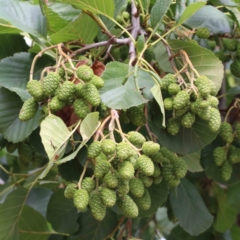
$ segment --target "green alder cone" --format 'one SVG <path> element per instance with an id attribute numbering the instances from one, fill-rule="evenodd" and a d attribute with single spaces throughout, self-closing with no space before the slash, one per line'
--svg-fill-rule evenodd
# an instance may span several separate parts
<path id="1" fill-rule="evenodd" d="M 103 87 L 104 85 L 104 80 L 100 77 L 96 75 L 94 75 L 90 82 L 91 83 L 96 86 L 97 89 L 99 89 Z"/>
<path id="2" fill-rule="evenodd" d="M 217 166 L 222 166 L 222 165 L 227 159 L 227 154 L 226 150 L 222 147 L 218 147 L 214 149 L 213 153 L 214 161 Z"/>
<path id="3" fill-rule="evenodd" d="M 89 202 L 89 195 L 87 191 L 88 190 L 83 189 L 79 189 L 75 191 L 73 198 L 74 205 L 78 210 L 83 211 L 85 210 Z"/>
<path id="4" fill-rule="evenodd" d="M 100 160 L 96 159 L 96 162 L 94 170 L 94 176 L 97 178 L 101 178 L 108 173 L 109 170 L 111 165 L 108 161 L 104 160 Z"/>
<path id="5" fill-rule="evenodd" d="M 164 76 L 161 80 L 161 84 L 160 86 L 162 90 L 168 90 L 168 86 L 172 83 L 176 83 L 176 79 L 174 75 L 172 74 L 168 74 Z"/>
<path id="6" fill-rule="evenodd" d="M 151 156 L 157 153 L 157 151 L 158 153 L 160 149 L 160 145 L 159 144 L 152 141 L 147 141 L 143 143 L 142 148 L 143 153 L 148 156 Z"/>
<path id="7" fill-rule="evenodd" d="M 152 161 L 155 163 L 161 163 L 161 165 L 164 161 L 164 157 L 165 158 L 160 152 L 160 151 L 151 156 Z"/>
<path id="8" fill-rule="evenodd" d="M 226 54 L 225 55 L 224 50 L 219 50 L 221 51 L 218 51 L 214 53 L 216 57 L 218 57 L 220 61 L 224 62 L 223 63 L 227 62 L 231 59 L 230 54 Z"/>
<path id="9" fill-rule="evenodd" d="M 179 157 L 177 161 L 174 161 L 173 165 L 173 169 L 174 175 L 178 178 L 182 178 L 186 175 L 187 171 L 187 166 L 185 161 L 183 160 L 185 159 L 180 158 Z"/>
<path id="10" fill-rule="evenodd" d="M 145 188 L 143 196 L 139 198 L 134 198 L 134 200 L 139 209 L 146 210 L 148 210 L 150 208 L 151 204 L 151 198 L 148 190 Z"/>
<path id="11" fill-rule="evenodd" d="M 226 122 L 222 122 L 220 127 L 220 131 L 219 134 L 223 141 L 227 143 L 232 143 L 234 137 L 232 127 L 230 123 Z"/>
<path id="12" fill-rule="evenodd" d="M 205 109 L 209 107 L 210 106 L 210 102 L 208 100 L 203 98 L 204 97 L 199 97 L 196 101 L 197 105 L 198 103 L 198 108 L 203 109 Z"/>
<path id="13" fill-rule="evenodd" d="M 160 184 L 161 183 L 163 178 L 161 177 L 163 176 L 158 176 L 160 177 L 156 177 L 153 179 L 153 183 L 156 184 Z"/>
<path id="14" fill-rule="evenodd" d="M 152 161 L 149 157 L 145 155 L 140 155 L 142 156 L 138 157 L 137 162 L 138 167 L 144 175 L 148 176 L 152 176 L 154 172 L 154 165 Z"/>
<path id="15" fill-rule="evenodd" d="M 51 96 L 55 94 L 55 92 L 57 89 L 61 80 L 61 78 L 57 73 L 51 72 L 45 77 L 44 76 L 42 83 L 43 87 L 43 91 L 44 95 L 49 96 Z"/>
<path id="16" fill-rule="evenodd" d="M 221 123 L 221 116 L 219 110 L 214 108 L 211 108 L 210 111 L 210 118 L 208 123 L 209 127 L 209 129 L 213 132 L 217 132 L 219 130 Z"/>
<path id="17" fill-rule="evenodd" d="M 76 71 L 76 73 L 77 77 L 85 82 L 87 82 L 91 81 L 94 76 L 94 74 L 92 68 L 86 65 L 82 65 L 78 67 Z"/>
<path id="18" fill-rule="evenodd" d="M 139 176 L 139 180 L 140 178 L 143 183 L 145 187 L 150 187 L 153 183 L 153 178 L 145 175 L 144 174 L 140 174 Z"/>
<path id="19" fill-rule="evenodd" d="M 191 128 L 195 121 L 195 114 L 194 114 L 190 112 L 189 112 L 184 115 L 183 116 L 181 120 L 181 125 L 186 128 Z"/>
<path id="20" fill-rule="evenodd" d="M 89 61 L 85 64 L 88 66 L 91 66 L 92 64 L 92 60 L 86 57 L 87 56 L 80 55 L 78 58 L 79 61 Z"/>
<path id="21" fill-rule="evenodd" d="M 231 177 L 233 169 L 232 165 L 229 161 L 225 161 L 222 166 L 221 169 L 221 174 L 222 178 L 224 181 L 228 181 Z"/>
<path id="22" fill-rule="evenodd" d="M 211 107 L 217 108 L 219 103 L 219 101 L 217 97 L 213 96 L 210 95 L 210 97 L 209 95 L 207 101 L 209 102 Z"/>
<path id="23" fill-rule="evenodd" d="M 164 104 L 164 108 L 169 111 L 171 111 L 173 108 L 173 98 L 165 98 L 163 104 Z"/>
<path id="24" fill-rule="evenodd" d="M 124 216 L 131 218 L 136 218 L 138 215 L 139 211 L 137 206 L 130 196 L 126 195 L 125 196 L 119 197 L 117 201 L 117 205 L 118 207 L 122 212 Z"/>
<path id="25" fill-rule="evenodd" d="M 129 180 L 134 177 L 134 173 L 135 173 L 134 167 L 131 163 L 127 161 L 124 161 L 118 165 L 118 169 L 119 177 L 125 180 Z"/>
<path id="26" fill-rule="evenodd" d="M 234 148 L 234 149 L 230 151 L 229 156 L 229 160 L 232 164 L 239 163 L 240 161 L 240 148 Z"/>
<path id="27" fill-rule="evenodd" d="M 188 105 L 185 106 L 185 108 L 175 110 L 175 115 L 176 119 L 179 119 L 179 123 L 180 121 L 181 120 L 178 118 L 176 118 L 182 116 L 183 115 L 189 111 L 190 107 L 190 102 L 186 104 Z"/>
<path id="28" fill-rule="evenodd" d="M 122 17 L 127 20 L 128 19 L 130 18 L 130 14 L 126 11 L 123 11 L 122 13 Z"/>
<path id="29" fill-rule="evenodd" d="M 208 28 L 204 27 L 201 27 L 197 29 L 196 32 L 196 36 L 200 38 L 205 39 L 209 38 L 211 34 Z"/>
<path id="30" fill-rule="evenodd" d="M 173 187 L 177 187 L 180 183 L 180 179 L 176 178 L 172 178 L 172 179 L 168 181 L 168 185 L 170 188 Z"/>
<path id="31" fill-rule="evenodd" d="M 85 177 L 82 182 L 81 184 L 81 188 L 87 190 L 88 193 L 90 193 L 95 189 L 96 185 L 95 180 L 90 177 Z"/>
<path id="32" fill-rule="evenodd" d="M 237 39 L 227 39 L 225 38 L 223 42 L 225 48 L 229 51 L 233 52 L 237 51 L 237 47 L 239 42 Z"/>
<path id="33" fill-rule="evenodd" d="M 69 183 L 71 184 L 68 184 L 64 192 L 64 196 L 69 199 L 74 198 L 74 195 L 77 190 L 77 184 L 73 183 Z"/>
<path id="34" fill-rule="evenodd" d="M 104 218 L 106 214 L 106 206 L 102 201 L 101 197 L 100 192 L 95 192 L 95 191 L 91 193 L 90 197 L 89 204 L 93 217 L 98 221 L 102 221 Z"/>
<path id="35" fill-rule="evenodd" d="M 84 84 L 80 82 L 76 84 L 75 87 L 75 94 L 77 98 L 82 98 L 83 97 L 82 94 L 82 89 L 84 85 Z"/>
<path id="36" fill-rule="evenodd" d="M 73 108 L 75 113 L 80 119 L 84 119 L 91 111 L 91 110 L 88 105 L 85 101 L 86 100 L 80 99 L 76 99 L 73 104 Z"/>
<path id="37" fill-rule="evenodd" d="M 26 87 L 30 95 L 37 101 L 43 98 L 43 88 L 41 82 L 37 80 L 32 80 L 28 82 Z"/>
<path id="38" fill-rule="evenodd" d="M 202 97 L 207 97 L 211 92 L 211 81 L 208 77 L 204 76 L 198 76 L 200 77 L 196 78 L 195 82 L 194 82 L 198 89 Z"/>
<path id="39" fill-rule="evenodd" d="M 235 59 L 231 64 L 230 67 L 230 69 L 233 75 L 239 78 L 240 76 L 240 61 Z"/>
<path id="40" fill-rule="evenodd" d="M 137 178 L 133 178 L 135 179 L 132 179 L 129 181 L 129 185 L 130 191 L 132 195 L 139 198 L 143 196 L 144 192 L 144 185 L 142 181 L 140 180 L 142 179 Z"/>
<path id="41" fill-rule="evenodd" d="M 16 150 L 18 149 L 19 145 L 19 143 L 16 143 L 8 142 L 6 146 L 6 149 L 8 153 L 12 153 Z"/>
<path id="42" fill-rule="evenodd" d="M 118 178 L 118 185 L 117 190 L 119 195 L 122 196 L 123 196 L 129 193 L 130 189 L 129 184 L 129 180 L 125 180 L 119 177 Z"/>
<path id="43" fill-rule="evenodd" d="M 18 147 L 18 151 L 19 157 L 20 158 L 22 162 L 26 163 L 30 163 L 28 162 L 32 161 L 33 157 L 33 151 L 31 147 L 29 147 L 31 146 L 25 143 L 23 143 Z"/>
<path id="44" fill-rule="evenodd" d="M 169 118 L 167 121 L 167 128 L 166 126 L 167 131 L 169 134 L 174 136 L 175 135 L 179 132 L 180 128 L 180 123 L 178 119 L 174 118 Z"/>
<path id="45" fill-rule="evenodd" d="M 116 145 L 115 141 L 114 141 L 111 139 L 104 139 L 101 143 L 101 149 L 104 154 L 109 155 L 114 154 L 116 149 Z"/>
<path id="46" fill-rule="evenodd" d="M 177 160 L 177 158 L 176 154 L 171 151 L 165 147 L 163 147 L 160 149 L 160 153 L 165 157 L 171 162 L 173 162 Z"/>
<path id="47" fill-rule="evenodd" d="M 103 153 L 101 152 L 96 158 L 97 161 L 108 161 L 108 157 Z"/>
<path id="48" fill-rule="evenodd" d="M 238 122 L 235 127 L 235 133 L 236 131 L 235 136 L 239 141 L 240 137 L 240 123 Z"/>
<path id="49" fill-rule="evenodd" d="M 135 131 L 131 131 L 129 132 L 128 132 L 127 136 L 126 136 L 129 141 L 134 145 L 139 148 L 141 148 L 142 144 L 146 141 L 146 138 L 140 133 Z"/>
<path id="50" fill-rule="evenodd" d="M 177 110 L 180 109 L 184 109 L 187 104 L 188 104 L 190 100 L 190 96 L 189 95 L 186 91 L 182 90 L 183 91 L 178 92 L 173 101 L 173 108 Z"/>
<path id="51" fill-rule="evenodd" d="M 125 160 L 130 157 L 131 153 L 130 148 L 131 148 L 128 143 L 124 142 L 120 142 L 122 143 L 118 143 L 116 149 L 116 155 L 118 159 Z"/>
<path id="52" fill-rule="evenodd" d="M 198 116 L 202 119 L 206 121 L 210 121 L 209 120 L 211 116 L 210 113 L 212 112 L 210 110 L 213 108 L 209 107 L 205 109 L 202 109 L 198 108 L 197 113 Z"/>
<path id="53" fill-rule="evenodd" d="M 117 198 L 116 193 L 115 191 L 108 188 L 103 187 L 100 191 L 100 194 L 102 202 L 108 207 L 111 207 L 115 205 Z"/>
<path id="54" fill-rule="evenodd" d="M 144 126 L 146 123 L 146 118 L 144 114 L 144 105 L 140 105 L 138 106 L 129 108 L 126 113 L 127 116 L 132 123 L 137 126 Z"/>
<path id="55" fill-rule="evenodd" d="M 63 78 L 65 75 L 65 71 L 63 67 L 61 67 L 57 70 L 59 71 L 57 72 L 59 76 Z"/>
<path id="56" fill-rule="evenodd" d="M 137 156 L 135 157 L 131 156 L 126 160 L 128 161 L 132 164 L 135 170 L 137 170 L 138 166 L 137 165 Z"/>
<path id="57" fill-rule="evenodd" d="M 103 183 L 104 183 L 108 186 L 106 187 L 112 188 L 116 188 L 118 185 L 118 178 L 116 174 L 111 172 L 110 170 L 104 177 L 103 179 Z"/>
<path id="58" fill-rule="evenodd" d="M 155 163 L 154 166 L 154 170 L 153 177 L 155 178 L 160 176 L 161 174 L 161 170 L 158 164 Z"/>
<path id="59" fill-rule="evenodd" d="M 50 101 L 49 103 L 49 107 L 51 111 L 57 111 L 65 107 L 66 103 L 64 101 L 58 100 L 60 99 L 56 96 L 54 96 Z"/>
<path id="60" fill-rule="evenodd" d="M 175 178 L 174 173 L 174 169 L 172 164 L 165 164 L 163 168 L 162 167 L 162 171 L 163 179 L 167 181 L 168 182 L 171 180 Z"/>
<path id="61" fill-rule="evenodd" d="M 87 154 L 88 158 L 92 159 L 98 156 L 101 152 L 101 142 L 99 141 L 95 141 L 93 142 L 89 145 Z"/>
<path id="62" fill-rule="evenodd" d="M 75 90 L 75 84 L 73 82 L 69 81 L 65 81 L 60 88 L 59 93 L 58 91 L 57 98 L 58 96 L 59 100 L 64 101 L 68 101 L 69 99 L 70 98 L 74 96 Z"/>
<path id="63" fill-rule="evenodd" d="M 27 121 L 33 118 L 37 112 L 38 108 L 38 103 L 32 98 L 28 99 L 24 102 L 24 103 L 20 111 L 19 115 L 19 119 L 22 121 Z"/>
<path id="64" fill-rule="evenodd" d="M 101 103 L 101 98 L 99 93 L 96 87 L 96 86 L 91 83 L 86 83 L 81 89 L 81 93 L 83 97 L 86 101 L 88 103 L 92 105 L 93 106 L 99 106 Z"/>
<path id="65" fill-rule="evenodd" d="M 175 83 L 171 83 L 168 87 L 168 93 L 171 95 L 176 95 L 179 91 L 180 93 L 181 89 L 179 85 Z"/>
<path id="66" fill-rule="evenodd" d="M 130 120 L 127 115 L 126 111 L 124 111 L 122 110 L 120 114 L 119 119 L 122 124 L 127 124 L 131 121 Z"/>

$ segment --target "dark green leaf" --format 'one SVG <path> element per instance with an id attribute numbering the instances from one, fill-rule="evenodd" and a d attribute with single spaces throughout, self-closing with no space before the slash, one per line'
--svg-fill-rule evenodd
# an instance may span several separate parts
<path id="1" fill-rule="evenodd" d="M 227 7 L 227 8 L 230 12 L 231 13 L 232 13 L 234 19 L 238 26 L 239 28 L 240 26 L 240 13 L 238 9 L 239 8 L 231 7 Z"/>
<path id="2" fill-rule="evenodd" d="M 17 240 L 19 239 L 18 226 L 18 222 L 20 218 L 22 209 L 25 202 L 28 191 L 27 189 L 20 187 L 19 187 L 8 195 L 0 210 L 0 240 L 7 240 L 5 239 L 12 240 Z"/>
<path id="3" fill-rule="evenodd" d="M 187 232 L 195 236 L 207 230 L 211 225 L 213 221 L 213 216 L 210 214 L 203 201 L 202 198 L 196 188 L 186 179 L 182 179 L 181 182 L 176 189 L 177 190 L 170 193 L 170 199 L 173 210 L 176 217 L 178 218 L 180 226 Z"/>
<path id="4" fill-rule="evenodd" d="M 43 240 L 47 240 L 51 233 L 48 228 L 46 220 L 40 213 L 36 211 L 32 208 L 26 205 L 23 208 L 19 222 L 18 227 L 20 235 L 20 240 L 33 239 Z"/>
<path id="5" fill-rule="evenodd" d="M 4 118 L 0 118 L 0 131 L 7 140 L 11 142 L 20 142 L 27 138 L 32 132 L 34 130 L 39 126 L 40 120 L 40 111 L 38 111 L 34 118 L 28 121 L 24 122 L 20 121 L 19 117 L 18 119 L 19 112 L 23 104 L 19 96 L 5 88 L 1 87 L 0 90 L 0 109 L 1 113 Z"/>
<path id="6" fill-rule="evenodd" d="M 157 0 L 151 10 L 150 21 L 151 19 L 151 26 L 154 30 L 155 31 L 159 28 L 162 22 L 164 16 L 168 10 L 172 1 L 170 0 Z"/>
<path id="7" fill-rule="evenodd" d="M 37 5 L 31 5 L 31 4 L 27 2 L 23 2 L 16 0 L 10 0 L 6 1 L 4 0 L 0 0 L 0 13 L 1 19 L 2 19 L 9 22 L 15 27 L 36 37 L 41 37 L 46 36 L 46 29 L 47 31 L 45 17 L 42 15 L 40 7 Z"/>
<path id="8" fill-rule="evenodd" d="M 154 85 L 154 81 L 150 75 L 146 72 L 138 68 L 136 80 L 134 77 L 134 69 L 125 64 L 118 62 L 112 62 L 106 65 L 106 69 L 101 77 L 104 79 L 105 83 L 104 87 L 100 89 L 101 97 L 103 102 L 109 107 L 115 109 L 127 109 L 133 106 L 136 106 L 147 102 L 147 98 L 148 100 L 152 99 L 151 89 Z M 143 97 L 140 91 L 136 88 L 138 84 L 139 89 L 143 89 Z"/>
<path id="9" fill-rule="evenodd" d="M 4 19 L 0 19 L 0 34 L 17 34 L 21 32 L 20 30 L 12 26 L 12 24 L 8 22 L 3 20 Z"/>
<path id="10" fill-rule="evenodd" d="M 232 240 L 239 240 L 240 233 L 240 229 L 238 225 L 236 224 L 230 229 Z"/>
<path id="11" fill-rule="evenodd" d="M 215 34 L 220 33 L 227 33 L 232 31 L 232 27 L 233 23 L 229 17 L 222 12 L 216 8 L 208 5 L 203 7 L 199 10 L 190 18 L 185 22 L 185 24 L 192 28 L 207 27 L 210 31 L 210 32 Z"/>
<path id="12" fill-rule="evenodd" d="M 109 209 L 107 209 L 106 217 L 101 221 L 97 221 L 92 215 L 90 208 L 87 212 L 83 213 L 80 214 L 79 225 L 80 223 L 80 228 L 79 233 L 74 236 L 70 236 L 69 240 L 80 240 L 78 239 L 85 240 L 96 240 L 105 239 L 113 230 L 116 226 L 118 222 L 118 218 L 116 213 L 115 213 Z"/>
<path id="13" fill-rule="evenodd" d="M 222 6 L 223 5 L 233 7 L 239 6 L 240 5 L 234 2 L 235 1 L 227 0 L 211 0 L 212 3 L 217 6 L 221 5 Z"/>
<path id="14" fill-rule="evenodd" d="M 167 200 L 168 194 L 169 193 L 168 186 L 166 182 L 163 181 L 159 184 L 154 184 L 148 188 L 147 188 L 150 194 L 151 198 L 151 206 L 149 210 L 139 210 L 139 217 L 144 217 L 151 216 L 156 213 L 157 209 Z"/>
<path id="15" fill-rule="evenodd" d="M 203 169 L 200 163 L 201 153 L 202 152 L 193 152 L 195 153 L 188 154 L 182 157 L 186 161 L 188 170 L 192 172 L 199 172 L 203 171 Z"/>
<path id="16" fill-rule="evenodd" d="M 58 232 L 71 234 L 77 231 L 78 230 L 77 217 L 77 210 L 74 206 L 73 201 L 73 199 L 68 199 L 64 197 L 64 190 L 62 189 L 57 191 L 52 195 L 48 204 L 47 213 L 47 219 L 51 224 L 54 230 Z"/>

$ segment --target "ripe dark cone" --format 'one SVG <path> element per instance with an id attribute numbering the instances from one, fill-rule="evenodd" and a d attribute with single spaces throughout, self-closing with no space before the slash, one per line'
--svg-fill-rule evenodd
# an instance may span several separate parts
<path id="1" fill-rule="evenodd" d="M 74 194 L 73 200 L 75 207 L 79 210 L 83 210 L 81 211 L 85 210 L 89 202 L 89 195 L 87 191 L 88 190 L 83 189 L 80 189 L 76 190 Z"/>
<path id="2" fill-rule="evenodd" d="M 144 175 L 148 176 L 152 176 L 154 172 L 154 165 L 152 161 L 149 157 L 145 155 L 141 155 L 137 160 L 137 163 L 138 167 Z"/>
<path id="3" fill-rule="evenodd" d="M 65 81 L 60 88 L 59 92 L 58 92 L 57 96 L 59 99 L 59 100 L 63 101 L 67 101 L 72 97 L 74 96 L 75 90 L 75 84 L 73 82 L 69 81 Z"/>
<path id="4" fill-rule="evenodd" d="M 142 144 L 146 141 L 146 139 L 141 133 L 134 131 L 130 131 L 129 133 L 128 131 L 127 138 L 133 145 L 134 145 L 139 148 L 141 148 Z"/>
<path id="5" fill-rule="evenodd" d="M 104 176 L 103 181 L 109 188 L 116 188 L 118 185 L 118 179 L 115 173 L 113 173 L 110 171 Z"/>
<path id="6" fill-rule="evenodd" d="M 86 101 L 93 106 L 99 106 L 101 102 L 101 98 L 99 93 L 96 87 L 96 86 L 91 83 L 88 83 L 84 85 L 81 90 L 81 94 Z"/>
<path id="7" fill-rule="evenodd" d="M 87 82 L 91 81 L 94 76 L 94 74 L 92 68 L 86 65 L 81 65 L 81 66 L 77 68 L 76 73 L 79 79 L 84 80 L 82 81 Z"/>
<path id="8" fill-rule="evenodd" d="M 122 212 L 124 216 L 131 218 L 136 218 L 138 215 L 138 208 L 134 201 L 133 202 L 132 198 L 127 195 L 121 197 L 119 197 L 117 201 L 117 205 Z"/>
<path id="9" fill-rule="evenodd" d="M 92 214 L 96 220 L 101 221 L 103 220 L 106 214 L 106 205 L 102 202 L 100 193 L 98 192 L 92 192 L 90 196 L 89 204 L 91 209 Z"/>
<path id="10" fill-rule="evenodd" d="M 116 193 L 115 191 L 108 188 L 103 187 L 100 191 L 100 195 L 103 203 L 108 207 L 111 207 L 115 205 L 117 197 L 116 198 Z"/>
<path id="11" fill-rule="evenodd" d="M 155 154 L 160 150 L 160 146 L 159 144 L 152 141 L 147 141 L 143 143 L 142 148 L 143 153 L 148 156 L 151 156 Z"/>
<path id="12" fill-rule="evenodd" d="M 100 77 L 96 75 L 95 74 L 90 82 L 91 83 L 95 85 L 97 89 L 99 89 L 103 87 L 104 85 L 104 80 Z"/>
<path id="13" fill-rule="evenodd" d="M 88 158 L 92 159 L 98 156 L 101 152 L 101 142 L 97 141 L 95 141 L 91 143 L 88 148 Z"/>
<path id="14" fill-rule="evenodd" d="M 90 177 L 85 177 L 82 182 L 81 184 L 81 188 L 87 190 L 87 191 L 89 194 L 94 190 L 96 185 L 95 180 Z"/>
<path id="15" fill-rule="evenodd" d="M 176 79 L 174 75 L 172 74 L 168 74 L 164 76 L 161 80 L 161 85 L 160 85 L 162 90 L 168 90 L 168 86 L 172 83 L 176 83 Z"/>
<path id="16" fill-rule="evenodd" d="M 56 95 L 55 97 L 53 97 L 49 103 L 49 107 L 51 111 L 57 111 L 65 107 L 66 104 L 64 104 L 66 103 L 60 100 L 59 99 Z"/>
<path id="17" fill-rule="evenodd" d="M 132 195 L 139 198 L 143 196 L 144 192 L 144 185 L 142 181 L 138 178 L 133 178 L 135 179 L 131 179 L 129 183 L 129 185 L 130 191 Z"/>
<path id="18" fill-rule="evenodd" d="M 140 105 L 138 106 L 129 108 L 126 113 L 127 115 L 127 116 L 132 123 L 137 126 L 144 126 L 146 123 L 146 118 L 144 114 L 144 105 Z"/>
<path id="19" fill-rule="evenodd" d="M 49 96 L 50 96 L 54 95 L 56 90 L 58 87 L 61 80 L 61 78 L 57 73 L 51 72 L 50 71 L 47 76 L 43 78 L 43 83 L 42 81 L 43 87 L 43 91 L 44 95 Z"/>
<path id="20" fill-rule="evenodd" d="M 77 184 L 73 183 L 69 183 L 71 184 L 68 184 L 64 192 L 64 196 L 69 199 L 73 198 L 75 193 L 77 190 Z"/>
<path id="21" fill-rule="evenodd" d="M 74 111 L 76 114 L 80 119 L 84 119 L 91 111 L 88 105 L 85 101 L 86 100 L 80 99 L 76 99 L 73 104 L 73 107 Z"/>
<path id="22" fill-rule="evenodd" d="M 116 149 L 116 143 L 111 139 L 106 139 L 102 141 L 101 145 L 101 149 L 104 154 L 109 155 L 114 154 Z"/>
<path id="23" fill-rule="evenodd" d="M 151 204 L 151 198 L 148 190 L 145 188 L 143 196 L 139 198 L 134 198 L 134 200 L 136 204 L 140 209 L 144 210 L 148 210 L 150 208 Z"/>
<path id="24" fill-rule="evenodd" d="M 119 177 L 125 180 L 129 180 L 134 177 L 134 173 L 135 171 L 133 166 L 130 162 L 126 161 L 124 161 L 118 165 L 118 169 Z"/>
<path id="25" fill-rule="evenodd" d="M 19 119 L 22 121 L 27 121 L 33 118 L 35 115 L 38 109 L 38 104 L 33 98 L 29 98 L 31 99 L 26 100 L 23 105 L 20 111 L 19 115 Z"/>
<path id="26" fill-rule="evenodd" d="M 28 82 L 27 87 L 26 87 L 30 95 L 37 101 L 43 98 L 43 90 L 41 82 L 37 80 L 33 80 Z"/>
<path id="27" fill-rule="evenodd" d="M 226 160 L 227 158 L 227 154 L 226 150 L 222 147 L 218 147 L 214 149 L 213 153 L 214 161 L 217 166 L 221 166 Z"/>

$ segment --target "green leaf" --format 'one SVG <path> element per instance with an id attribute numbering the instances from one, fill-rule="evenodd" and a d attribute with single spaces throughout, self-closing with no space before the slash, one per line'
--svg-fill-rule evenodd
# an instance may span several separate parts
<path id="1" fill-rule="evenodd" d="M 207 3 L 203 2 L 195 2 L 197 3 L 190 4 L 184 11 L 181 15 L 181 16 L 176 26 L 178 26 L 182 24 L 192 16 L 195 16 L 193 15 Z M 208 17 L 209 19 L 209 16 Z"/>
<path id="2" fill-rule="evenodd" d="M 77 19 L 70 23 L 59 31 L 51 35 L 50 34 L 51 41 L 55 44 L 63 42 L 66 42 L 70 40 L 80 40 L 85 43 L 92 43 L 99 29 L 99 28 L 96 22 L 86 14 L 82 13 Z"/>
<path id="3" fill-rule="evenodd" d="M 154 184 L 148 188 L 146 189 L 148 190 L 151 197 L 151 205 L 150 209 L 146 210 L 140 210 L 139 208 L 139 217 L 146 217 L 151 216 L 156 213 L 157 209 L 167 200 L 168 194 L 169 192 L 167 183 L 164 181 L 163 181 L 159 184 Z"/>
<path id="4" fill-rule="evenodd" d="M 22 36 L 14 34 L 1 34 L 0 37 L 0 60 L 7 57 L 11 56 L 17 52 L 19 52 L 26 51 L 28 47 L 25 42 Z"/>
<path id="5" fill-rule="evenodd" d="M 138 53 L 142 53 L 140 52 L 144 49 L 145 39 L 143 34 L 139 36 L 136 43 L 136 48 Z"/>
<path id="6" fill-rule="evenodd" d="M 222 5 L 226 6 L 235 7 L 239 6 L 239 4 L 234 2 L 235 1 L 227 0 L 211 0 L 212 3 L 217 6 L 221 5 L 222 7 Z"/>
<path id="7" fill-rule="evenodd" d="M 155 57 L 155 58 L 159 65 L 161 69 L 163 69 L 164 72 L 174 73 L 174 72 L 170 63 L 168 53 L 163 43 L 161 41 L 154 45 L 153 50 Z"/>
<path id="8" fill-rule="evenodd" d="M 80 240 L 78 239 L 87 240 L 97 240 L 104 239 L 113 231 L 116 226 L 118 222 L 118 215 L 109 209 L 107 209 L 107 212 L 105 217 L 102 221 L 98 221 L 93 217 L 91 212 L 90 209 L 86 212 L 81 214 L 79 220 L 80 229 L 78 233 L 74 236 L 70 236 L 69 240 Z"/>
<path id="9" fill-rule="evenodd" d="M 187 232 L 195 236 L 207 230 L 211 225 L 213 221 L 213 216 L 210 214 L 203 201 L 202 198 L 196 188 L 186 179 L 182 179 L 181 182 L 176 189 L 177 190 L 170 193 L 170 199 L 174 214 L 178 218 L 180 226 Z"/>
<path id="10" fill-rule="evenodd" d="M 19 112 L 23 104 L 19 96 L 12 92 L 11 92 L 5 88 L 1 87 L 0 90 L 0 111 L 3 117 L 0 118 L 0 131 L 7 140 L 11 142 L 20 142 L 27 138 L 32 132 L 34 130 L 39 126 L 40 120 L 40 111 L 38 111 L 34 118 L 28 121 L 24 122 L 20 121 L 19 117 L 18 119 Z"/>
<path id="11" fill-rule="evenodd" d="M 41 214 L 30 207 L 26 205 L 23 208 L 19 222 L 18 227 L 20 235 L 20 240 L 33 239 L 43 240 L 47 240 L 49 236 L 53 233 L 49 231 L 46 220 L 45 219 Z"/>
<path id="12" fill-rule="evenodd" d="M 199 10 L 190 18 L 185 22 L 186 25 L 192 28 L 194 28 L 205 27 L 209 29 L 211 33 L 215 34 L 222 33 L 228 33 L 232 31 L 233 21 L 226 15 L 221 11 L 214 7 L 209 5 L 203 7 Z"/>
<path id="13" fill-rule="evenodd" d="M 147 101 L 152 99 L 151 89 L 154 85 L 154 81 L 150 75 L 142 69 L 138 69 L 136 79 L 134 79 L 134 69 L 126 64 L 118 62 L 112 62 L 106 65 L 106 69 L 101 77 L 104 79 L 105 83 L 104 87 L 100 89 L 100 92 L 103 103 L 107 105 L 109 108 L 116 109 L 127 109 L 133 106 L 136 106 L 147 102 Z M 143 96 L 138 89 L 143 89 Z"/>
<path id="14" fill-rule="evenodd" d="M 29 53 L 17 53 L 13 55 L 15 56 L 5 58 L 1 60 L 0 65 L 0 85 L 12 91 L 17 93 L 22 99 L 24 101 L 30 97 L 30 96 L 27 90 L 26 91 L 26 86 L 29 79 L 30 70 L 33 57 L 34 56 Z M 40 77 L 40 73 L 43 68 L 53 63 L 52 62 L 47 56 L 40 58 L 36 65 L 36 67 L 34 73 L 34 78 L 37 79 Z"/>
<path id="15" fill-rule="evenodd" d="M 0 13 L 1 19 L 2 19 L 9 22 L 10 23 L 15 27 L 19 29 L 23 32 L 26 32 L 37 37 L 45 37 L 46 35 L 47 28 L 46 27 L 46 21 L 44 16 L 42 15 L 40 7 L 37 5 L 31 5 L 31 4 L 27 2 L 23 2 L 16 0 L 11 0 L 7 1 L 3 0 L 0 0 Z"/>
<path id="16" fill-rule="evenodd" d="M 234 19 L 237 24 L 238 27 L 240 27 L 240 13 L 238 9 L 239 8 L 231 7 L 227 7 L 227 8 L 230 12 L 231 13 L 232 13 Z"/>
<path id="17" fill-rule="evenodd" d="M 233 224 L 235 225 L 230 229 L 232 240 L 239 240 L 240 233 L 240 229 L 238 225 L 237 224 Z"/>
<path id="18" fill-rule="evenodd" d="M 99 112 L 93 112 L 91 113 L 90 113 L 85 117 L 80 126 L 80 133 L 82 137 L 82 141 L 81 143 L 74 152 L 60 160 L 59 160 L 55 163 L 58 164 L 58 165 L 71 160 L 76 157 L 78 153 L 85 145 L 92 136 L 96 131 L 100 125 L 99 118 Z"/>
<path id="19" fill-rule="evenodd" d="M 15 240 L 19 239 L 18 226 L 18 222 L 20 218 L 23 207 L 24 202 L 25 202 L 28 191 L 28 190 L 21 187 L 19 187 L 8 195 L 0 210 L 0 240 Z"/>
<path id="20" fill-rule="evenodd" d="M 209 50 L 198 45 L 178 40 L 171 40 L 168 42 L 169 46 L 173 52 L 175 54 L 179 52 L 179 50 L 183 50 L 187 53 L 189 58 L 193 65 L 200 75 L 204 75 L 206 76 L 211 80 L 212 80 L 218 91 L 221 87 L 224 71 L 223 65 L 221 61 Z M 181 61 L 178 57 L 177 59 L 178 63 L 180 62 L 181 66 L 183 66 Z"/>
<path id="21" fill-rule="evenodd" d="M 113 0 L 107 0 L 109 1 L 103 0 L 97 0 L 99 1 L 91 0 L 63 0 L 63 2 L 72 4 L 74 6 L 80 9 L 85 10 L 86 10 L 92 13 L 101 14 L 109 17 L 113 17 L 115 8 Z"/>
<path id="22" fill-rule="evenodd" d="M 203 169 L 200 163 L 201 153 L 199 150 L 198 152 L 196 152 L 183 156 L 183 158 L 186 162 L 188 170 L 191 172 L 199 172 L 203 171 Z"/>
<path id="23" fill-rule="evenodd" d="M 171 3 L 172 3 L 172 0 L 157 0 L 153 6 L 151 10 L 150 21 L 151 19 L 151 27 L 154 29 L 153 32 L 156 32 L 157 30 L 160 26 L 162 22 L 164 16 L 167 12 L 169 8 Z"/>
<path id="24" fill-rule="evenodd" d="M 8 22 L 3 20 L 4 19 L 0 19 L 0 34 L 17 34 L 21 32 L 20 30 L 11 25 L 12 24 Z"/>
<path id="25" fill-rule="evenodd" d="M 79 226 L 78 227 L 77 218 L 78 216 L 76 208 L 75 208 L 73 203 L 73 199 L 68 199 L 64 197 L 64 188 L 53 193 L 48 204 L 47 211 L 47 218 L 48 222 L 50 222 L 54 230 L 58 232 L 71 234 L 77 231 Z"/>

